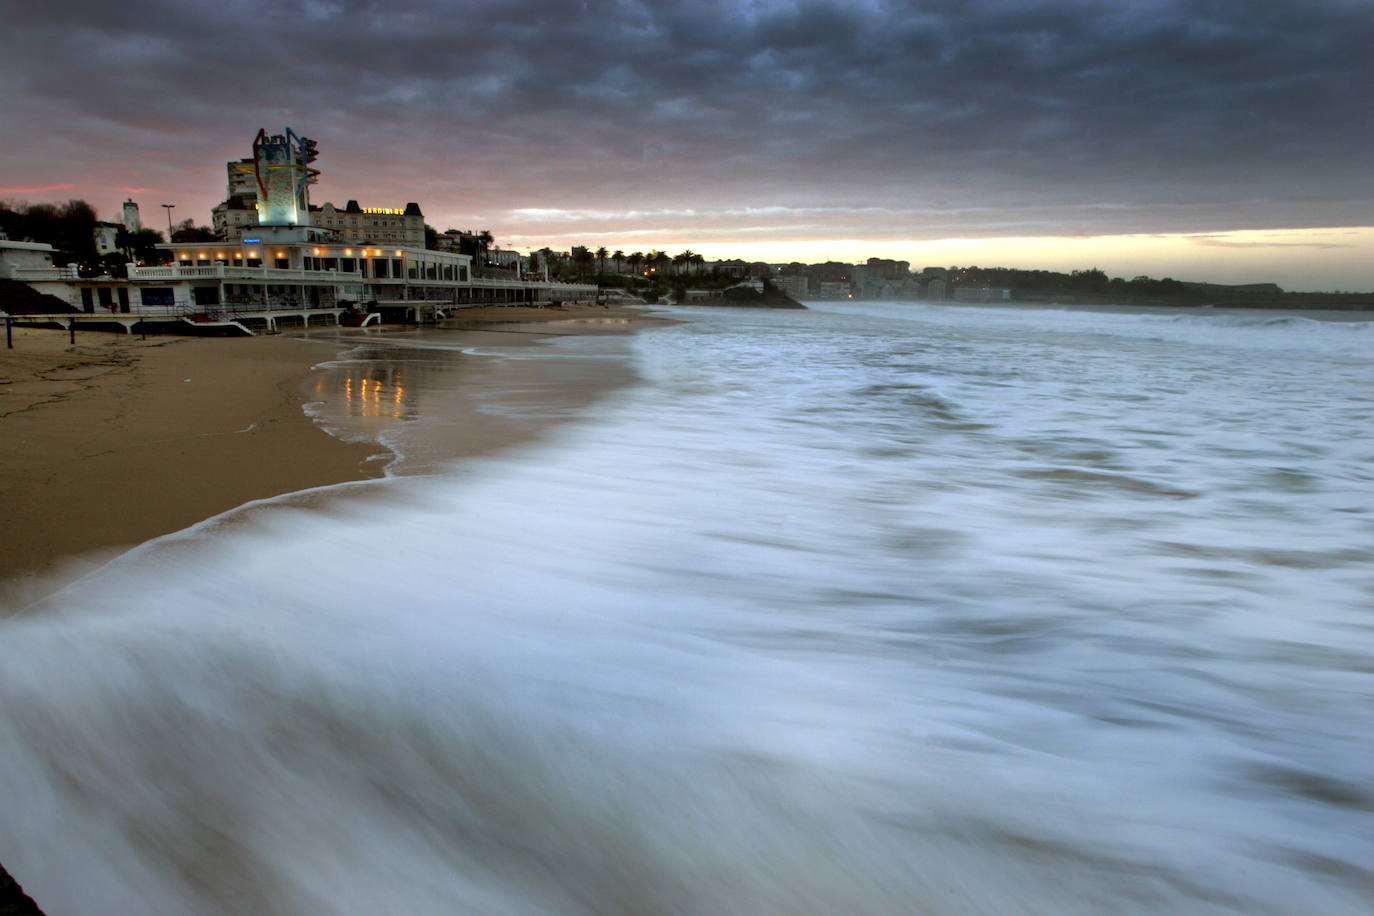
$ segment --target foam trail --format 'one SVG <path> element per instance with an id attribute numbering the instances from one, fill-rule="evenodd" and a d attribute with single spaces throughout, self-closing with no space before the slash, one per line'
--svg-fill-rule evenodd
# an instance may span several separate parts
<path id="1" fill-rule="evenodd" d="M 0 629 L 0 857 L 41 903 L 55 912 L 928 913 L 1360 913 L 1374 885 L 1372 734 L 1353 725 L 1374 695 L 1367 611 L 1374 554 L 1362 363 L 1346 349 L 1352 330 L 1266 325 L 1206 345 L 1153 317 L 943 309 L 830 306 L 788 315 L 686 310 L 696 323 L 642 333 L 633 344 L 643 384 L 617 393 L 544 443 L 455 467 L 363 485 L 367 499 L 294 498 L 256 506 L 138 550 Z M 427 427 L 393 424 L 422 451 Z M 419 410 L 437 429 L 444 410 L 431 398 Z M 585 344 L 567 343 L 547 357 L 576 360 Z"/>

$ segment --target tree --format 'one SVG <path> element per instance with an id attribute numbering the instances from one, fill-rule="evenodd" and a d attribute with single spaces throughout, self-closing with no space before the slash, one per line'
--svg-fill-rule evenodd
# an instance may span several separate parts
<path id="1" fill-rule="evenodd" d="M 164 263 L 170 259 L 170 253 L 155 247 L 164 241 L 162 234 L 156 230 L 144 228 L 136 232 L 127 235 L 127 241 L 130 253 L 139 263 L 148 264 Z"/>
<path id="2" fill-rule="evenodd" d="M 196 226 L 192 219 L 187 218 L 181 222 L 172 233 L 171 241 L 175 243 L 202 242 L 216 242 L 217 237 L 211 228 L 204 226 Z"/>
<path id="3" fill-rule="evenodd" d="M 634 252 L 628 256 L 627 260 L 632 272 L 636 274 L 640 273 L 645 260 L 644 254 L 640 252 Z"/>
<path id="4" fill-rule="evenodd" d="M 608 256 L 608 250 L 603 246 L 597 249 L 595 253 L 598 266 L 597 275 L 603 274 L 605 270 L 605 263 Z"/>
<path id="5" fill-rule="evenodd" d="M 625 256 L 623 250 L 616 250 L 611 256 L 614 267 L 616 273 L 623 273 Z"/>

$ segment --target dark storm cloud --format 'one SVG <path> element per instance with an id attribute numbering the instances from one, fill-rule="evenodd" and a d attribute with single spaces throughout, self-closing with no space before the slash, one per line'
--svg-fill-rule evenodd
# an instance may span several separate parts
<path id="1" fill-rule="evenodd" d="M 7 134 L 0 185 L 22 187 L 67 183 L 75 172 L 122 186 L 177 187 L 208 202 L 220 191 L 223 159 L 243 154 L 255 128 L 289 125 L 321 141 L 327 196 L 401 196 L 454 212 L 537 211 L 534 222 L 581 220 L 588 232 L 629 218 L 642 230 L 669 224 L 705 231 L 727 213 L 735 230 L 914 237 L 970 233 L 1214 230 L 1244 226 L 1365 224 L 1374 195 L 1366 158 L 1374 138 L 1368 94 L 1374 7 L 1365 2 L 1236 2 L 1232 0 L 889 3 L 738 3 L 527 0 L 464 3 L 303 0 L 296 2 L 9 3 L 0 67 L 12 89 L 0 110 Z"/>

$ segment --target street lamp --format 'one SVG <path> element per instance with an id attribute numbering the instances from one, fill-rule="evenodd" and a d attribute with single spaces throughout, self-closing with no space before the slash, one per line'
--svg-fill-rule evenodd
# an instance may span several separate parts
<path id="1" fill-rule="evenodd" d="M 171 211 L 177 205 L 171 204 L 161 204 L 162 207 L 166 209 L 168 222 L 168 242 L 172 242 L 172 236 L 173 228 Z"/>

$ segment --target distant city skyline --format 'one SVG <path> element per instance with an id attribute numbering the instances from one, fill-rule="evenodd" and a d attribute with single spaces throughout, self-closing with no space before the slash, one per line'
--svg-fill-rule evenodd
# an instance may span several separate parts
<path id="1" fill-rule="evenodd" d="M 214 6 L 143 0 L 114 5 L 55 0 L 11 6 L 0 42 L 0 71 L 11 88 L 0 102 L 8 140 L 0 154 L 0 200 L 88 200 L 111 220 L 127 196 L 141 202 L 147 224 L 160 203 L 203 225 L 224 193 L 224 161 L 243 157 L 257 128 L 292 128 L 319 141 L 322 176 L 313 200 L 392 207 L 417 200 L 435 228 L 490 229 L 500 243 L 523 250 L 578 244 L 773 261 L 903 259 L 913 264 L 1071 268 L 1227 283 L 1271 281 L 1293 290 L 1374 290 L 1374 125 L 1366 95 L 1374 67 L 1365 51 L 1374 35 L 1374 7 L 1337 0 L 1204 4 L 1195 0 L 975 0 L 967 3 L 589 2 L 574 6 L 552 0 L 463 3 L 308 0 Z"/>

